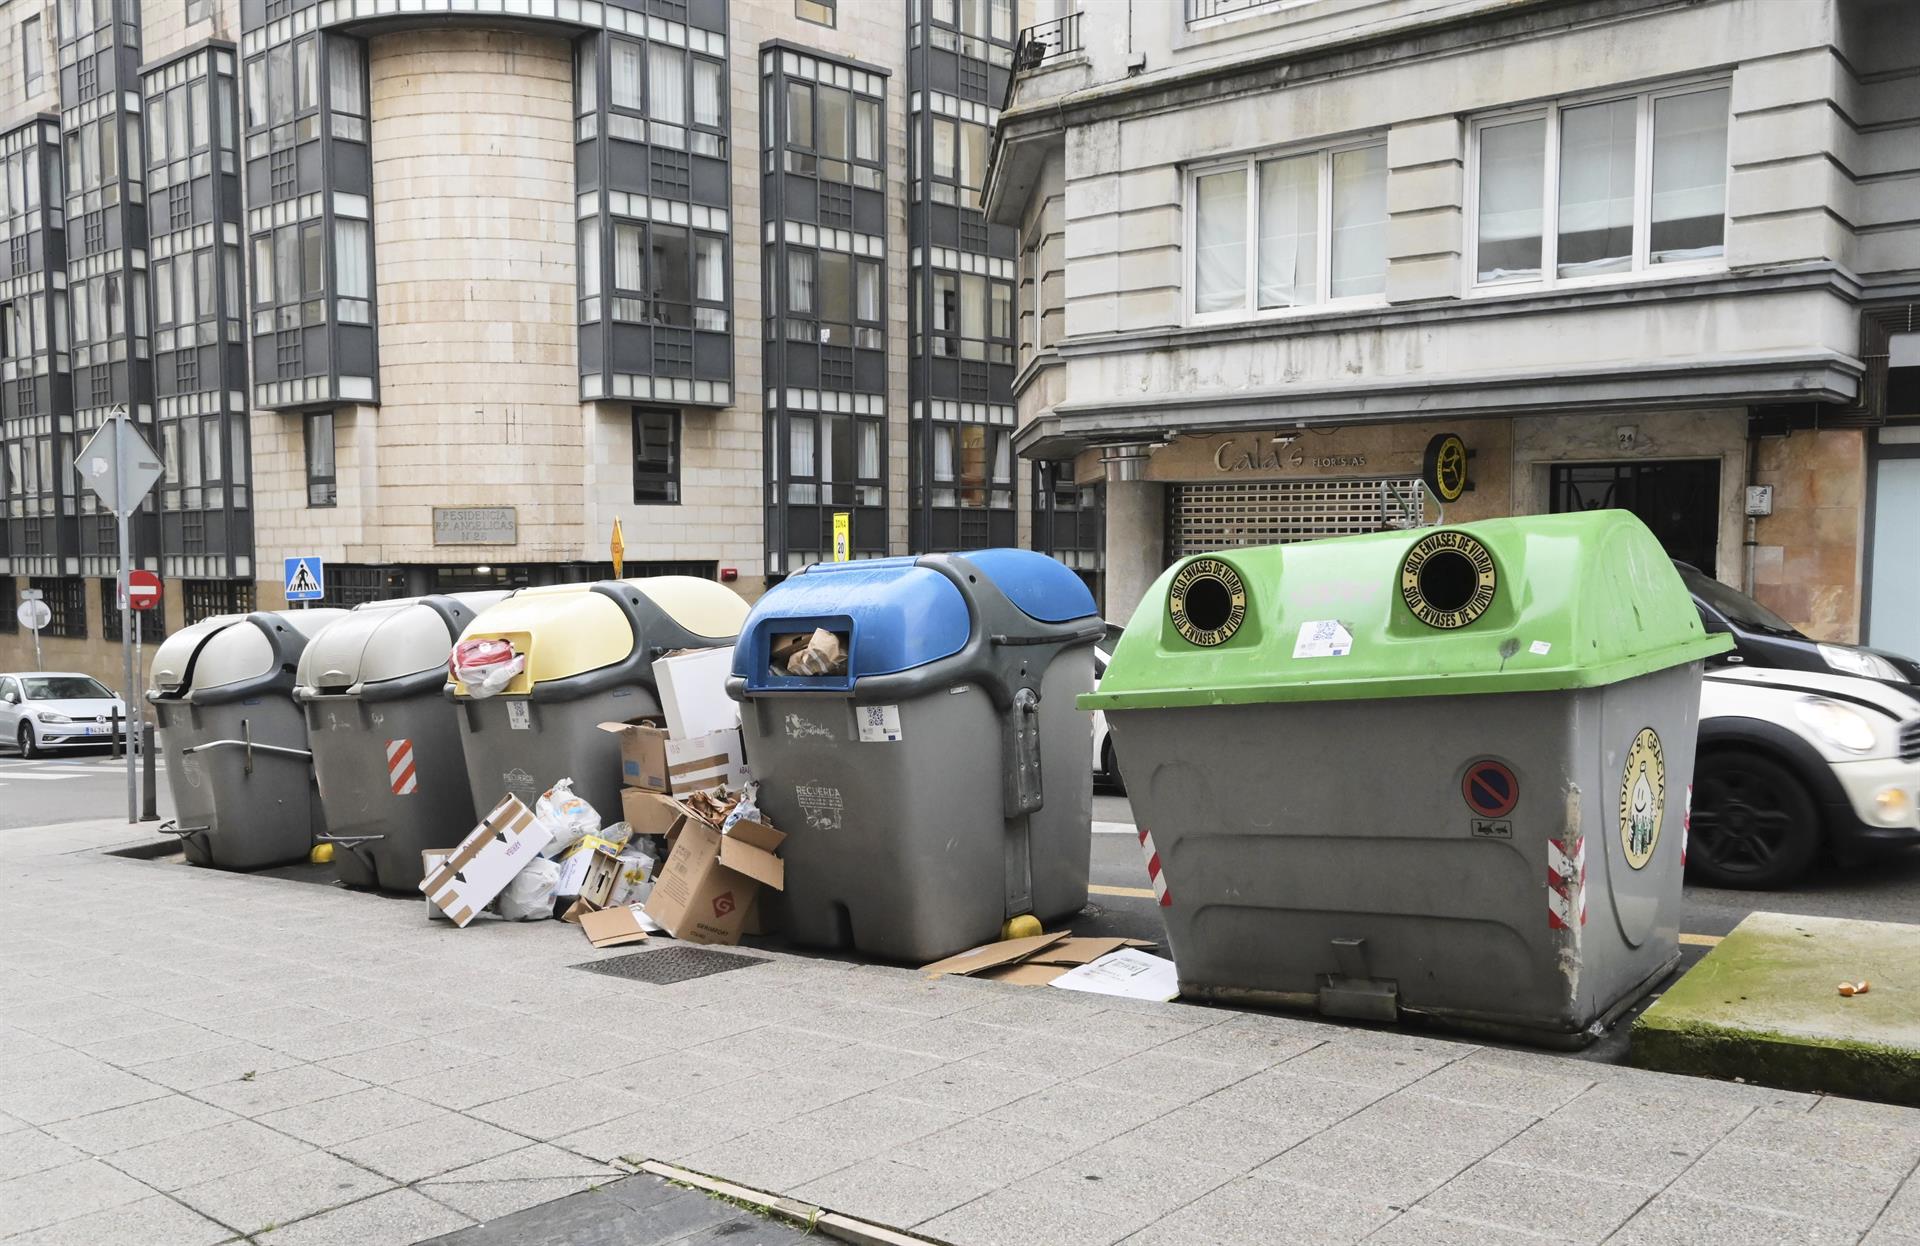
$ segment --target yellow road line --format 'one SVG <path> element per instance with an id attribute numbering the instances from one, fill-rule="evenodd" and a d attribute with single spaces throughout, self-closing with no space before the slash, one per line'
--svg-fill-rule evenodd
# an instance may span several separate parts
<path id="1" fill-rule="evenodd" d="M 1150 888 L 1114 886 L 1094 884 L 1090 884 L 1088 889 L 1091 893 L 1100 895 L 1141 898 L 1153 898 L 1155 894 Z"/>
<path id="2" fill-rule="evenodd" d="M 1722 936 L 1681 933 L 1679 937 L 1679 942 L 1686 945 L 1710 947 L 1716 946 L 1722 942 Z"/>

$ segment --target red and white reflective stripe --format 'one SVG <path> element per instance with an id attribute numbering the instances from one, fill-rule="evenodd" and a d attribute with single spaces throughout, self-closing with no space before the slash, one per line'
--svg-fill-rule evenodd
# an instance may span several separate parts
<path id="1" fill-rule="evenodd" d="M 1682 835 L 1680 859 L 1680 864 L 1685 867 L 1690 837 L 1691 813 L 1691 806 L 1693 787 L 1689 782 L 1686 788 L 1683 812 Z"/>
<path id="2" fill-rule="evenodd" d="M 1171 906 L 1171 899 L 1163 875 L 1160 860 L 1149 830 L 1141 826 L 1137 831 L 1145 859 L 1147 872 L 1158 903 L 1162 907 Z"/>
<path id="3" fill-rule="evenodd" d="M 1584 836 L 1572 839 L 1570 851 L 1567 843 L 1559 840 L 1549 840 L 1547 850 L 1547 900 L 1550 929 L 1568 929 L 1585 924 L 1587 916 L 1586 897 L 1586 858 Z"/>
<path id="4" fill-rule="evenodd" d="M 413 749 L 410 739 L 397 739 L 386 741 L 386 750 L 390 787 L 394 795 L 406 795 L 414 793 L 418 786 Z"/>

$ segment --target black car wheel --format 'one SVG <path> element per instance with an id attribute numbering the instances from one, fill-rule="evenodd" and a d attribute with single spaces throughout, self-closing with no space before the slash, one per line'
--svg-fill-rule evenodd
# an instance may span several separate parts
<path id="1" fill-rule="evenodd" d="M 38 746 L 33 727 L 28 722 L 22 722 L 18 728 L 17 742 L 20 755 L 23 759 L 34 759 L 41 756 L 42 751 Z"/>
<path id="2" fill-rule="evenodd" d="M 1785 765 L 1764 754 L 1719 749 L 1700 756 L 1696 768 L 1687 872 L 1695 881 L 1712 886 L 1743 889 L 1772 889 L 1797 881 L 1813 863 L 1822 841 L 1818 812 L 1805 784 Z"/>

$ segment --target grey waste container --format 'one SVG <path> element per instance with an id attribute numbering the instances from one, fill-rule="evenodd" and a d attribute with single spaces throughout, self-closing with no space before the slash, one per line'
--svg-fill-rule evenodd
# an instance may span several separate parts
<path id="1" fill-rule="evenodd" d="M 1099 690 L 1081 704 L 1105 712 L 1148 854 L 1183 995 L 1286 1005 L 1389 1022 L 1405 1014 L 1550 1045 L 1577 1046 L 1654 984 L 1676 960 L 1685 815 L 1694 756 L 1702 660 L 1729 646 L 1704 634 L 1688 594 L 1652 533 L 1623 511 L 1506 519 L 1203 555 L 1178 562 L 1148 592 L 1115 649 Z"/>
<path id="2" fill-rule="evenodd" d="M 716 582 L 678 575 L 528 588 L 478 614 L 460 640 L 506 640 L 527 666 L 502 693 L 477 699 L 457 680 L 447 686 L 456 703 L 473 807 L 489 811 L 509 792 L 530 806 L 557 780 L 572 777 L 574 790 L 608 822 L 619 820 L 621 779 L 619 739 L 597 727 L 600 722 L 659 718 L 662 714 L 652 669 L 653 660 L 671 650 L 731 645 L 748 610 L 743 598 Z"/>
<path id="3" fill-rule="evenodd" d="M 455 639 L 477 613 L 507 597 L 503 591 L 366 602 L 315 638 L 300 657 L 294 693 L 306 716 L 314 768 L 339 878 L 348 885 L 406 892 L 414 889 L 422 878 L 421 851 L 456 846 L 476 824 L 455 711 L 444 696 L 448 658 Z"/>
<path id="4" fill-rule="evenodd" d="M 306 723 L 291 694 L 298 659 L 312 638 L 348 613 L 337 608 L 213 616 L 169 636 L 155 652 L 147 698 L 154 712 L 176 817 L 169 829 L 180 837 L 186 858 L 193 863 L 235 869 L 254 869 L 303 859 L 324 827 L 324 815 L 314 792 Z"/>
<path id="5" fill-rule="evenodd" d="M 1075 574 L 1053 559 L 1027 550 L 997 549 L 811 566 L 770 590 L 757 603 L 737 645 L 728 692 L 741 702 L 746 751 L 764 812 L 787 835 L 785 892 L 761 894 L 788 936 L 803 944 L 853 948 L 880 958 L 924 963 L 997 938 L 1006 919 L 1027 914 L 1050 920 L 1078 912 L 1086 903 L 1091 839 L 1091 734 L 1073 699 L 1091 687 L 1093 644 L 1104 632 L 1091 595 Z M 771 666 L 776 639 L 820 628 L 840 635 L 848 661 L 844 674 L 796 677 Z"/>

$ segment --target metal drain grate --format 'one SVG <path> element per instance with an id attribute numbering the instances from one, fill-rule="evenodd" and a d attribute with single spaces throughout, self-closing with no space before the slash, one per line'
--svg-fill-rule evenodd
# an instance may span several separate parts
<path id="1" fill-rule="evenodd" d="M 746 968 L 767 963 L 765 959 L 693 946 L 671 946 L 648 951 L 574 965 L 575 969 L 659 985 L 667 985 L 724 972 Z"/>

